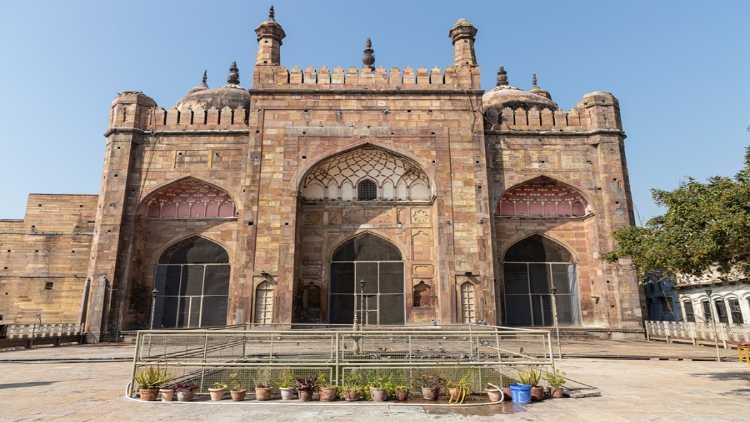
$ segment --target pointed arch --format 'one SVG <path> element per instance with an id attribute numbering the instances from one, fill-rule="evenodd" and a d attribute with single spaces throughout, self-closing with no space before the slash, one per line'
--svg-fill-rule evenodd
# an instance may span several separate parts
<path id="1" fill-rule="evenodd" d="M 541 175 L 518 184 L 506 190 L 498 201 L 496 208 L 496 215 L 507 217 L 536 218 L 568 218 L 583 217 L 591 213 L 589 203 L 582 192 L 568 184 L 547 176 Z"/>
<path id="2" fill-rule="evenodd" d="M 235 202 L 227 191 L 213 184 L 194 177 L 188 176 L 163 185 L 155 189 L 141 201 L 141 207 L 147 218 L 167 220 L 176 219 L 202 219 L 225 218 L 235 218 L 237 213 Z"/>
<path id="3" fill-rule="evenodd" d="M 367 258 L 373 258 L 375 254 L 381 253 L 383 254 L 374 258 L 385 260 L 401 261 L 403 256 L 402 252 L 397 245 L 379 234 L 369 231 L 364 231 L 348 238 L 340 242 L 333 250 L 331 257 L 332 261 L 346 261 L 373 260 Z M 373 248 L 373 250 L 362 253 L 365 248 Z"/>
<path id="4" fill-rule="evenodd" d="M 347 200 L 348 184 L 353 188 L 359 187 L 363 180 L 372 180 L 378 189 L 377 199 L 383 199 L 382 190 L 386 185 L 393 186 L 404 184 L 406 188 L 416 184 L 421 187 L 418 195 L 420 201 L 429 201 L 432 196 L 431 180 L 420 164 L 415 160 L 401 153 L 368 143 L 364 143 L 330 155 L 319 160 L 305 170 L 299 180 L 298 190 L 304 199 L 315 200 L 307 195 L 308 186 L 317 183 L 326 186 L 334 185 L 342 190 L 342 199 Z M 395 200 L 408 200 L 409 196 L 406 192 L 402 195 L 393 195 Z M 355 192 L 350 198 L 358 201 L 358 196 Z"/>

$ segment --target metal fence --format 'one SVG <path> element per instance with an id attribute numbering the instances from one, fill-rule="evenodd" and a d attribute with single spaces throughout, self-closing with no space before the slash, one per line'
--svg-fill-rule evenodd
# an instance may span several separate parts
<path id="1" fill-rule="evenodd" d="M 259 380 L 272 383 L 289 372 L 295 377 L 325 375 L 330 382 L 340 384 L 353 376 L 368 378 L 374 376 L 387 376 L 397 383 L 414 386 L 418 377 L 426 373 L 451 378 L 467 377 L 471 380 L 475 391 L 480 391 L 487 382 L 504 384 L 504 378 L 515 375 L 518 366 L 554 366 L 549 331 L 478 325 L 407 327 L 369 327 L 361 329 L 308 326 L 304 329 L 273 329 L 269 327 L 238 327 L 208 330 L 152 330 L 137 332 L 132 377 L 148 366 L 166 370 L 173 382 L 190 381 L 197 384 L 200 392 L 206 392 L 212 383 L 239 382 L 251 388 Z M 131 380 L 130 395 L 136 390 L 135 382 Z"/>
<path id="2" fill-rule="evenodd" d="M 33 324 L 14 324 L 0 325 L 0 347 L 9 347 L 24 346 L 30 348 L 34 344 L 57 344 L 71 342 L 83 342 L 83 326 L 79 323 L 35 323 Z"/>
<path id="3" fill-rule="evenodd" d="M 695 345 L 707 343 L 714 344 L 717 338 L 724 348 L 729 348 L 733 345 L 745 343 L 750 343 L 750 324 L 737 324 L 715 323 L 715 328 L 712 323 L 685 322 L 665 321 L 652 321 L 648 320 L 645 324 L 647 339 L 652 340 L 660 340 L 670 342 L 682 342 L 691 343 Z"/>

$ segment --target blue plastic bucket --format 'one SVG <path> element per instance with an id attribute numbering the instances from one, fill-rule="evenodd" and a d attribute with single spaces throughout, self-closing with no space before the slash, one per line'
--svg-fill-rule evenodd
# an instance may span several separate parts
<path id="1" fill-rule="evenodd" d="M 528 384 L 510 384 L 512 399 L 512 403 L 523 404 L 528 404 L 531 400 L 531 395 L 530 393 L 532 386 Z"/>

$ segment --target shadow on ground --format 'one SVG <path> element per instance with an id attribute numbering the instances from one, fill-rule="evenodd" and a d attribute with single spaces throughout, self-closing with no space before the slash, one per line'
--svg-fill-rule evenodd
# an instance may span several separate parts
<path id="1" fill-rule="evenodd" d="M 41 381 L 39 382 L 30 382 L 18 383 L 0 384 L 0 390 L 5 389 L 23 388 L 40 386 L 44 386 L 56 383 L 57 381 Z"/>

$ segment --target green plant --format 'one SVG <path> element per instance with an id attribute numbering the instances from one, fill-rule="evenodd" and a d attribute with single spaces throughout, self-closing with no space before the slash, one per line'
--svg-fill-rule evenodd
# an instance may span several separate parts
<path id="1" fill-rule="evenodd" d="M 306 377 L 304 378 L 297 378 L 295 382 L 297 389 L 303 391 L 313 391 L 317 386 L 316 382 L 317 382 L 316 378 L 310 377 Z"/>
<path id="2" fill-rule="evenodd" d="M 549 371 L 545 372 L 544 376 L 544 380 L 553 388 L 559 388 L 564 385 L 566 380 L 565 375 L 561 370 L 558 369 L 554 371 Z"/>
<path id="3" fill-rule="evenodd" d="M 284 369 L 281 374 L 279 381 L 277 383 L 277 387 L 287 389 L 294 388 L 296 384 L 295 382 L 296 380 L 291 370 L 287 369 Z"/>
<path id="4" fill-rule="evenodd" d="M 336 387 L 336 384 L 329 381 L 328 376 L 325 372 L 319 372 L 317 378 L 317 386 L 321 388 L 332 388 Z"/>
<path id="5" fill-rule="evenodd" d="M 394 391 L 408 391 L 410 390 L 408 386 L 400 384 L 395 386 Z"/>
<path id="6" fill-rule="evenodd" d="M 269 368 L 262 368 L 257 371 L 255 379 L 255 388 L 271 388 L 271 372 Z"/>
<path id="7" fill-rule="evenodd" d="M 135 381 L 141 389 L 154 389 L 168 383 L 170 379 L 165 370 L 161 370 L 155 367 L 150 367 L 140 371 L 135 375 Z"/>
<path id="8" fill-rule="evenodd" d="M 446 383 L 445 379 L 436 375 L 428 374 L 423 374 L 419 379 L 419 384 L 421 388 L 438 389 L 442 388 Z"/>
<path id="9" fill-rule="evenodd" d="M 541 379 L 541 371 L 537 369 L 533 368 L 529 368 L 519 373 L 519 380 L 521 384 L 526 384 L 534 386 L 538 385 Z"/>
<path id="10" fill-rule="evenodd" d="M 218 390 L 223 389 L 227 389 L 228 385 L 220 382 L 216 382 L 214 383 L 213 383 L 211 388 L 214 389 Z"/>
<path id="11" fill-rule="evenodd" d="M 243 389 L 243 386 L 239 373 L 235 372 L 230 374 L 229 381 L 228 385 L 229 383 L 230 390 L 235 391 L 239 391 Z"/>
<path id="12" fill-rule="evenodd" d="M 471 389 L 470 374 L 463 371 L 458 373 L 457 373 L 455 377 L 451 379 L 448 383 L 448 387 L 451 388 L 456 389 L 456 394 L 455 396 L 452 394 L 449 399 L 449 403 L 461 404 L 465 401 L 466 396 L 471 394 Z"/>

